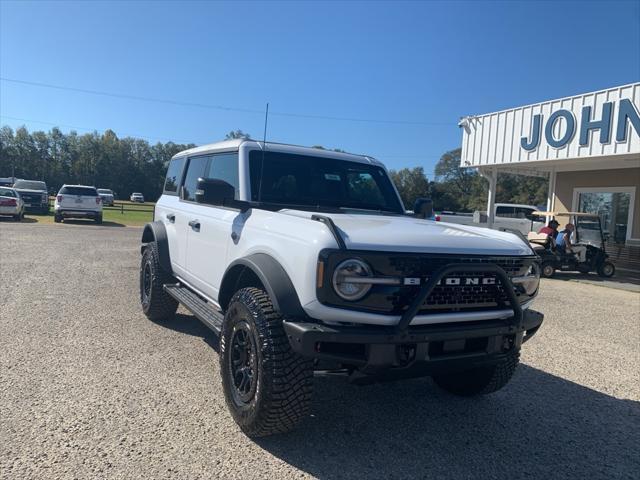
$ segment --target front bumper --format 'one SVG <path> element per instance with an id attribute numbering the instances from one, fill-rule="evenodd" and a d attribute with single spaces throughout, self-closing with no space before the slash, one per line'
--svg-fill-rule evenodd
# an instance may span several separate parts
<path id="1" fill-rule="evenodd" d="M 536 333 L 543 321 L 543 314 L 529 309 L 523 310 L 515 294 L 511 281 L 504 270 L 495 264 L 482 265 L 450 264 L 439 269 L 421 287 L 419 292 L 405 308 L 397 324 L 393 326 L 375 326 L 329 325 L 321 323 L 285 321 L 283 325 L 292 349 L 303 356 L 336 362 L 344 366 L 357 369 L 362 376 L 417 376 L 443 371 L 460 371 L 500 361 L 513 351 L 519 350 L 522 344 Z M 440 280 L 450 274 L 462 271 L 488 271 L 493 272 L 507 294 L 511 315 L 507 318 L 496 317 L 479 321 L 422 325 L 412 325 L 421 305 L 432 293 Z"/>
<path id="2" fill-rule="evenodd" d="M 464 370 L 476 366 L 498 362 L 513 349 L 517 349 L 537 332 L 543 321 L 542 313 L 528 309 L 523 312 L 521 322 L 514 324 L 513 319 L 421 326 L 413 327 L 400 332 L 394 327 L 331 326 L 317 323 L 284 321 L 283 325 L 293 350 L 305 357 L 332 361 L 355 367 L 366 374 L 395 374 L 399 376 L 412 376 L 440 371 Z"/>

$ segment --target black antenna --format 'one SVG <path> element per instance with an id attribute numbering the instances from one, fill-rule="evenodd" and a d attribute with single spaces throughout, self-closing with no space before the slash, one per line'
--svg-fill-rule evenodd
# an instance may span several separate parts
<path id="1" fill-rule="evenodd" d="M 256 201 L 261 202 L 263 178 L 264 163 L 266 147 L 266 143 L 267 129 L 268 119 L 269 103 L 266 104 L 264 127 L 262 155 L 260 173 L 260 177 L 258 191 L 258 197 Z"/>

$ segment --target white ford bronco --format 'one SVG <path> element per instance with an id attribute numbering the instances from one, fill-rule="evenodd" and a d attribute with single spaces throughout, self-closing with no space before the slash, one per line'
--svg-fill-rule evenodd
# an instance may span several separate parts
<path id="1" fill-rule="evenodd" d="M 310 148 L 238 139 L 190 149 L 174 156 L 169 165 L 163 192 L 155 207 L 154 220 L 143 228 L 140 294 L 143 312 L 154 322 L 172 319 L 180 303 L 220 336 L 220 375 L 230 413 L 243 431 L 254 437 L 290 430 L 309 414 L 314 372 L 339 373 L 358 383 L 430 375 L 438 386 L 453 394 L 470 396 L 497 391 L 509 381 L 517 365 L 521 345 L 536 333 L 544 317 L 529 308 L 539 289 L 539 261 L 527 242 L 515 235 L 481 228 L 431 221 L 428 201 L 418 201 L 409 216 L 384 166 L 374 158 Z"/>

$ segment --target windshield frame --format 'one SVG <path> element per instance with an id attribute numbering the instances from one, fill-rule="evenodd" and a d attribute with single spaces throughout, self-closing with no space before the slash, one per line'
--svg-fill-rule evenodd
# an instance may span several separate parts
<path id="1" fill-rule="evenodd" d="M 305 160 L 332 162 L 333 168 L 339 168 L 344 172 L 350 168 L 356 171 L 370 174 L 374 179 L 385 205 L 377 205 L 351 201 L 342 197 L 339 202 L 327 202 L 319 197 L 318 202 L 298 202 L 299 197 L 284 202 L 273 198 L 261 198 L 259 203 L 255 190 L 260 185 L 255 176 L 257 166 L 251 167 L 252 157 L 254 162 L 260 161 L 262 156 L 262 149 L 249 149 L 245 158 L 246 172 L 247 200 L 251 203 L 258 203 L 268 205 L 270 210 L 281 206 L 281 209 L 290 209 L 306 211 L 317 211 L 337 213 L 387 215 L 406 215 L 405 208 L 394 184 L 385 168 L 381 164 L 372 162 L 370 163 L 321 155 L 312 155 L 308 153 L 283 151 L 276 149 L 266 151 L 264 155 L 273 157 L 271 159 L 265 158 L 265 165 L 269 160 L 273 161 L 274 154 L 286 157 L 301 157 Z M 376 180 L 376 175 L 380 177 L 380 181 Z M 340 182 L 347 182 L 344 178 Z"/>

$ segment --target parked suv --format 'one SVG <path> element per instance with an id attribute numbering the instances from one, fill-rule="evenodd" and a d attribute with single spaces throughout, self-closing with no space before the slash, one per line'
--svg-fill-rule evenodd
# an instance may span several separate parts
<path id="1" fill-rule="evenodd" d="M 112 190 L 108 189 L 97 189 L 98 194 L 102 200 L 102 201 L 103 206 L 113 206 L 114 204 L 114 194 Z"/>
<path id="2" fill-rule="evenodd" d="M 95 187 L 80 185 L 63 185 L 56 197 L 54 208 L 54 221 L 58 223 L 67 218 L 87 218 L 92 219 L 98 224 L 102 224 L 102 201 Z"/>
<path id="3" fill-rule="evenodd" d="M 20 195 L 24 203 L 25 211 L 30 212 L 35 212 L 48 214 L 49 210 L 49 199 L 47 186 L 45 182 L 41 181 L 19 179 L 14 183 L 13 187 Z"/>
<path id="4" fill-rule="evenodd" d="M 538 259 L 528 244 L 514 234 L 430 220 L 429 201 L 416 201 L 415 215 L 408 215 L 384 165 L 370 157 L 309 148 L 237 139 L 191 149 L 175 155 L 169 165 L 163 192 L 155 207 L 154 222 L 145 225 L 141 246 L 140 295 L 143 313 L 156 322 L 171 319 L 180 303 L 220 336 L 220 375 L 228 408 L 241 429 L 252 437 L 290 430 L 309 414 L 314 370 L 340 372 L 356 383 L 429 375 L 447 392 L 466 396 L 490 393 L 504 387 L 516 369 L 522 344 L 535 335 L 544 317 L 529 308 L 538 291 L 539 275 Z"/>
<path id="5" fill-rule="evenodd" d="M 144 203 L 144 198 L 143 194 L 138 192 L 135 192 L 131 194 L 130 199 L 131 202 Z"/>

